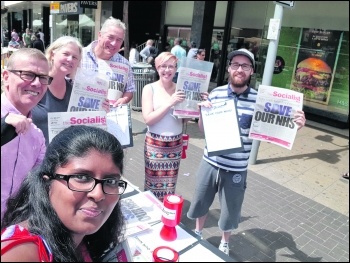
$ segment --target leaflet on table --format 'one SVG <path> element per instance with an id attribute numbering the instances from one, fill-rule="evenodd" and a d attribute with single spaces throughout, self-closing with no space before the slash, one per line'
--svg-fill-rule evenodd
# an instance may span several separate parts
<path id="1" fill-rule="evenodd" d="M 108 86 L 108 91 L 107 98 L 112 105 L 117 99 L 121 98 L 124 92 L 127 82 L 129 70 L 131 70 L 129 66 L 123 63 L 104 60 L 98 59 L 98 72 L 100 77 L 109 81 Z"/>
<path id="2" fill-rule="evenodd" d="M 68 107 L 68 112 L 87 111 L 98 111 L 103 110 L 102 105 L 107 96 L 108 82 L 103 79 L 98 77 L 98 74 L 86 69 L 78 68 L 74 81 L 73 87 Z"/>
<path id="3" fill-rule="evenodd" d="M 251 126 L 249 134 L 249 138 L 264 141 L 270 142 L 290 150 L 293 145 L 297 131 L 298 126 L 293 120 L 295 112 L 298 110 L 302 110 L 303 104 L 303 93 L 301 93 L 287 89 L 264 85 L 260 85 L 259 89 Z"/>
<path id="4" fill-rule="evenodd" d="M 184 101 L 178 104 L 174 107 L 173 115 L 177 116 L 180 118 L 198 118 L 200 114 L 199 109 L 197 105 L 201 100 L 201 93 L 208 91 L 213 66 L 212 62 L 203 61 L 191 58 L 182 58 L 180 61 L 179 73 L 176 86 L 176 90 L 183 90 L 186 97 Z"/>
<path id="5" fill-rule="evenodd" d="M 48 122 L 49 142 L 60 132 L 64 129 L 71 126 L 78 125 L 84 125 L 97 127 L 102 129 L 107 130 L 106 113 L 103 109 L 103 111 L 92 111 L 86 112 L 88 111 L 70 112 L 48 112 Z"/>
<path id="6" fill-rule="evenodd" d="M 154 224 L 160 223 L 162 212 L 162 203 L 149 191 L 141 192 L 135 195 L 125 198 L 121 198 L 121 207 L 124 217 L 126 224 L 126 236 L 134 234 L 143 231 L 147 229 Z"/>
<path id="7" fill-rule="evenodd" d="M 109 113 L 107 113 L 107 130 L 117 138 L 123 147 L 133 147 L 132 126 L 130 106 L 128 104 L 124 104 L 117 107 L 111 107 Z"/>
<path id="8" fill-rule="evenodd" d="M 238 122 L 238 116 L 235 104 L 235 100 L 231 99 L 213 103 L 211 108 L 201 107 L 201 112 L 206 143 L 206 147 L 208 152 L 208 156 L 215 156 L 228 154 L 243 150 L 243 143 L 240 135 L 240 128 Z"/>

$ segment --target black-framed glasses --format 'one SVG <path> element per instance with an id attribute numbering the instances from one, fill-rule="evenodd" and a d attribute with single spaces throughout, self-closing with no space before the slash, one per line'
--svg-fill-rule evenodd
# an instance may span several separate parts
<path id="1" fill-rule="evenodd" d="M 127 187 L 127 182 L 116 178 L 97 179 L 93 177 L 87 175 L 81 174 L 67 175 L 59 174 L 55 174 L 50 178 L 58 180 L 64 180 L 67 182 L 67 186 L 70 190 L 80 192 L 91 192 L 96 186 L 99 182 L 102 186 L 102 189 L 105 194 L 112 195 L 122 195 Z"/>
<path id="2" fill-rule="evenodd" d="M 245 71 L 249 71 L 252 67 L 252 65 L 248 64 L 231 63 L 230 63 L 229 64 L 231 68 L 231 69 L 236 70 L 240 67 L 243 67 L 241 68 Z"/>
<path id="3" fill-rule="evenodd" d="M 13 73 L 19 73 L 19 76 L 22 80 L 27 81 L 34 81 L 36 77 L 38 77 L 41 84 L 46 85 L 50 85 L 53 79 L 52 77 L 45 75 L 39 75 L 29 71 L 17 70 L 7 70 Z"/>

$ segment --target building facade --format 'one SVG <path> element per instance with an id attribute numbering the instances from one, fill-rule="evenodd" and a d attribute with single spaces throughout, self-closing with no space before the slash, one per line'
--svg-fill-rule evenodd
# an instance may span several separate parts
<path id="1" fill-rule="evenodd" d="M 349 1 L 318 2 L 317 6 L 313 1 L 296 1 L 293 8 L 283 8 L 276 61 L 271 84 L 273 86 L 296 90 L 304 93 L 304 110 L 309 119 L 344 128 L 349 126 Z M 184 40 L 184 46 L 187 50 L 191 41 L 206 49 L 206 59 L 214 62 L 214 69 L 212 73 L 212 80 L 220 85 L 227 82 L 227 53 L 245 46 L 253 52 L 258 62 L 250 84 L 257 89 L 262 80 L 269 43 L 267 36 L 270 20 L 274 15 L 276 1 L 129 1 L 128 20 L 129 40 L 141 44 L 151 38 L 157 40 L 162 51 L 167 41 L 171 46 L 174 38 L 179 37 Z M 23 31 L 27 27 L 35 29 L 41 26 L 47 43 L 62 35 L 72 35 L 78 37 L 85 46 L 95 39 L 102 23 L 110 16 L 123 19 L 123 1 L 88 1 L 52 2 L 48 1 L 36 2 L 27 1 L 7 6 L 8 12 L 2 16 L 2 26 L 10 31 L 12 27 Z"/>

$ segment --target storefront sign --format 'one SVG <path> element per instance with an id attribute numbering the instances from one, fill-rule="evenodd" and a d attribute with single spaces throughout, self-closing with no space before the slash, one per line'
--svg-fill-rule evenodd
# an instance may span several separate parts
<path id="1" fill-rule="evenodd" d="M 97 5 L 98 1 L 80 1 L 80 7 L 84 8 L 97 9 Z"/>
<path id="2" fill-rule="evenodd" d="M 60 10 L 60 3 L 58 2 L 53 2 L 55 3 L 51 3 L 50 6 L 50 14 L 58 14 Z"/>
<path id="3" fill-rule="evenodd" d="M 74 2 L 61 2 L 60 5 L 60 9 L 59 13 L 60 15 L 67 14 L 65 15 L 78 14 L 82 14 L 82 8 L 80 6 L 80 1 L 76 1 Z"/>

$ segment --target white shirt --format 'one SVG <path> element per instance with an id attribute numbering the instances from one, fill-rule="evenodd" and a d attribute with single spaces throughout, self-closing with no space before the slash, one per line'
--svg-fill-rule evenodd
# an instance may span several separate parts
<path id="1" fill-rule="evenodd" d="M 140 55 L 137 49 L 135 48 L 131 48 L 130 50 L 129 57 L 129 61 L 131 65 L 132 65 L 139 62 L 139 57 Z"/>

